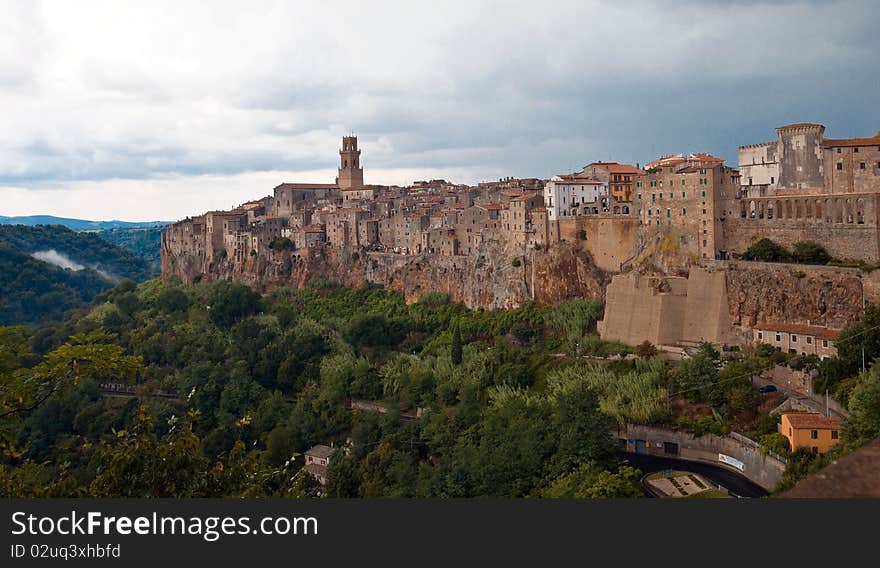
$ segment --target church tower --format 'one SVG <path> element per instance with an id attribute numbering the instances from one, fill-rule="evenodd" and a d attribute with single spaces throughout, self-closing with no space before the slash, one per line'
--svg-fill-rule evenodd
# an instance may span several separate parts
<path id="1" fill-rule="evenodd" d="M 343 136 L 342 148 L 340 151 L 341 160 L 340 167 L 338 171 L 337 184 L 340 189 L 346 189 L 363 186 L 363 170 L 360 166 L 359 161 L 360 151 L 357 146 L 357 136 Z"/>

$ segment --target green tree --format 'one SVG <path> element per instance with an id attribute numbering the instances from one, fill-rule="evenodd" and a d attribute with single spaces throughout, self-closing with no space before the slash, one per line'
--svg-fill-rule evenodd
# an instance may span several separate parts
<path id="1" fill-rule="evenodd" d="M 860 376 L 857 384 L 850 395 L 848 409 L 850 414 L 843 424 L 843 439 L 849 445 L 857 446 L 865 443 L 880 436 L 880 365 L 875 363 L 868 372 Z"/>
<path id="2" fill-rule="evenodd" d="M 458 366 L 462 364 L 463 350 L 462 339 L 460 329 L 460 325 L 456 322 L 453 327 L 453 331 L 451 347 L 451 360 L 454 365 Z"/>

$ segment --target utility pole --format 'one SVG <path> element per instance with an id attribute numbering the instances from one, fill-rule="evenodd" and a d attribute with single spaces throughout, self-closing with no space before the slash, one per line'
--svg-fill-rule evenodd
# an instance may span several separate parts
<path id="1" fill-rule="evenodd" d="M 862 373 L 865 373 L 866 369 L 865 358 L 865 343 L 866 338 L 862 337 L 861 343 L 861 347 Z M 864 280 L 862 280 L 861 287 L 862 304 L 863 318 L 863 325 L 867 324 L 866 320 L 865 305 L 864 284 Z"/>

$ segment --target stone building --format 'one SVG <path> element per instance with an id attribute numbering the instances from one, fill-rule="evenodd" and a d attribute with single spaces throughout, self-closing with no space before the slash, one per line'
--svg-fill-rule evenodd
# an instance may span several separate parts
<path id="1" fill-rule="evenodd" d="M 691 166 L 687 160 L 682 160 L 671 166 L 668 161 L 663 167 L 654 167 L 637 183 L 636 194 L 633 204 L 641 223 L 648 233 L 667 230 L 673 227 L 681 230 L 692 238 L 699 257 L 705 259 L 725 258 L 727 254 L 723 222 L 728 214 L 724 207 L 730 208 L 739 191 L 739 175 L 737 171 L 716 162 L 707 167 Z"/>
<path id="2" fill-rule="evenodd" d="M 826 327 L 802 324 L 780 323 L 767 322 L 754 325 L 752 329 L 753 340 L 758 343 L 766 343 L 781 351 L 788 353 L 806 355 L 816 355 L 823 359 L 837 356 L 837 349 L 835 343 L 840 336 L 841 330 L 830 329 Z"/>
<path id="3" fill-rule="evenodd" d="M 870 138 L 836 139 L 826 139 L 822 140 L 824 180 L 825 192 L 830 194 L 845 193 L 873 193 L 880 192 L 880 133 Z"/>
<path id="4" fill-rule="evenodd" d="M 585 166 L 581 173 L 589 177 L 608 184 L 610 195 L 618 201 L 627 202 L 632 200 L 633 192 L 636 182 L 645 172 L 637 166 L 612 162 L 597 161 Z"/>
<path id="5" fill-rule="evenodd" d="M 343 139 L 342 149 L 340 151 L 340 165 L 336 182 L 340 189 L 345 190 L 354 187 L 361 187 L 364 185 L 363 170 L 360 166 L 359 160 L 361 151 L 359 150 L 356 136 L 345 136 Z"/>

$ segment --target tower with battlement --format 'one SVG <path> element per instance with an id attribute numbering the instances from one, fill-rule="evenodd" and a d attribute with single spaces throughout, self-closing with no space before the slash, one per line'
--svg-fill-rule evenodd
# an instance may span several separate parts
<path id="1" fill-rule="evenodd" d="M 778 139 L 778 150 L 779 176 L 777 184 L 777 193 L 787 194 L 814 193 L 820 193 L 824 192 L 823 159 L 822 144 L 825 127 L 821 124 L 811 123 L 797 123 L 776 128 Z"/>
<path id="2" fill-rule="evenodd" d="M 357 146 L 357 136 L 344 136 L 342 147 L 340 151 L 340 166 L 338 171 L 337 184 L 340 189 L 346 189 L 363 186 L 363 170 L 359 164 L 360 151 Z"/>

